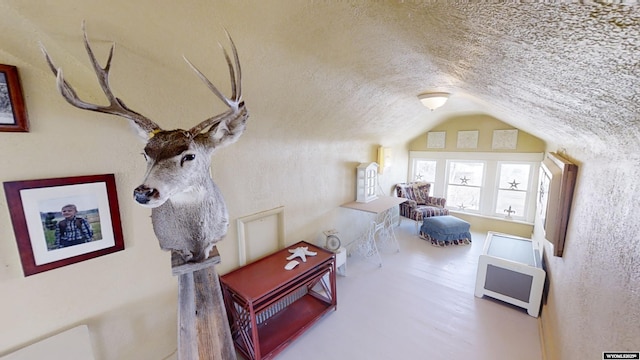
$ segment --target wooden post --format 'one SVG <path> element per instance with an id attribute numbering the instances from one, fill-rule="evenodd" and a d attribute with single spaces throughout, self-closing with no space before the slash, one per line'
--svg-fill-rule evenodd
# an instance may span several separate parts
<path id="1" fill-rule="evenodd" d="M 215 248 L 211 252 L 209 258 L 199 263 L 183 263 L 179 255 L 172 253 L 172 265 L 173 275 L 178 277 L 178 360 L 235 360 L 236 356 L 223 299 L 218 275 L 214 266 L 220 262 L 220 256 Z"/>

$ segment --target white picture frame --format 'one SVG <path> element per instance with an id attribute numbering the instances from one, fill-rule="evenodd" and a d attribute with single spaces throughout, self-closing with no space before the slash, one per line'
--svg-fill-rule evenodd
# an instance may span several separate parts
<path id="1" fill-rule="evenodd" d="M 273 209 L 242 217 L 237 220 L 239 265 L 242 266 L 259 258 L 274 252 L 285 247 L 284 236 L 284 207 L 279 207 Z"/>

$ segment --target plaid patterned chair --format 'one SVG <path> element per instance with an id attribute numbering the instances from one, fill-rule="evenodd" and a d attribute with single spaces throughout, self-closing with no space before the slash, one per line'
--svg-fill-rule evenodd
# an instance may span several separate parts
<path id="1" fill-rule="evenodd" d="M 430 187 L 431 183 L 419 182 L 412 182 L 408 183 L 402 183 L 396 184 L 395 188 L 397 197 L 403 197 L 409 200 L 399 205 L 399 212 L 401 217 L 409 218 L 415 221 L 416 228 L 416 232 L 419 232 L 419 227 L 424 218 L 447 215 L 449 214 L 449 210 L 445 208 L 446 202 L 446 198 L 435 197 L 429 196 Z"/>

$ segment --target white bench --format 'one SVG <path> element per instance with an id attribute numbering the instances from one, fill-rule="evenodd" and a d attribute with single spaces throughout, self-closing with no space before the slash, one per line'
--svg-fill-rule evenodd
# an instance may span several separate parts
<path id="1" fill-rule="evenodd" d="M 546 274 L 542 267 L 541 253 L 530 239 L 488 231 L 484 246 L 483 254 L 479 256 L 475 293 L 476 297 L 488 296 L 526 309 L 529 315 L 538 317 Z"/>

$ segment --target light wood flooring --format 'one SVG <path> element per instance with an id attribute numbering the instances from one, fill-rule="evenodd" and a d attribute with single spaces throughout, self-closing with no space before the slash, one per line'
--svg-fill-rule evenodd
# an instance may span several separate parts
<path id="1" fill-rule="evenodd" d="M 401 251 L 397 253 L 387 249 L 382 250 L 382 267 L 356 254 L 347 259 L 347 277 L 337 276 L 338 309 L 324 317 L 275 358 L 279 360 L 405 359 L 444 360 L 472 359 L 477 360 L 542 360 L 542 355 L 537 318 L 530 317 L 525 310 L 491 299 L 473 297 L 478 255 L 481 253 L 486 233 L 472 233 L 473 243 L 469 246 L 434 247 L 416 236 L 413 221 L 404 220 L 400 226 L 395 228 Z"/>

